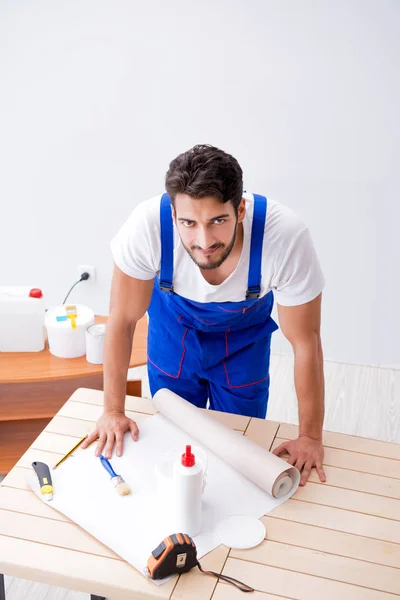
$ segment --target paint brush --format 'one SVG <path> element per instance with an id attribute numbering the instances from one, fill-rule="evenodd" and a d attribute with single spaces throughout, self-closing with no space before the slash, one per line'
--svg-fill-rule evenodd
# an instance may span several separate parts
<path id="1" fill-rule="evenodd" d="M 128 485 L 124 480 L 121 475 L 117 475 L 114 471 L 110 463 L 107 458 L 102 455 L 99 456 L 101 463 L 105 469 L 111 477 L 111 481 L 119 495 L 124 496 L 130 494 L 131 490 Z"/>

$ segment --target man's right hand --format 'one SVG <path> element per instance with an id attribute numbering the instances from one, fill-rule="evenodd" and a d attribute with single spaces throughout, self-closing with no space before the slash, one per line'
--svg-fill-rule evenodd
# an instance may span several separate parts
<path id="1" fill-rule="evenodd" d="M 123 443 L 124 433 L 130 430 L 134 441 L 138 441 L 139 430 L 136 423 L 125 415 L 123 411 L 105 411 L 97 422 L 95 429 L 82 444 L 82 449 L 86 448 L 97 439 L 99 440 L 97 446 L 95 454 L 99 457 L 102 453 L 107 459 L 111 458 L 113 449 L 115 443 L 117 456 L 121 456 L 123 451 Z"/>

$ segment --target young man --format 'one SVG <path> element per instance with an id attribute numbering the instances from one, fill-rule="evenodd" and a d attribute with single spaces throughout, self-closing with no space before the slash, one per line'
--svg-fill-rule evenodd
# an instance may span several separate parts
<path id="1" fill-rule="evenodd" d="M 277 301 L 280 327 L 294 349 L 296 393 L 298 398 L 300 430 L 298 439 L 282 445 L 275 451 L 278 455 L 288 451 L 289 462 L 302 471 L 301 485 L 305 484 L 314 465 L 324 482 L 322 428 L 324 412 L 323 360 L 320 337 L 321 296 L 324 280 L 308 229 L 293 212 L 279 203 L 259 195 L 243 192 L 242 171 L 236 159 L 215 147 L 200 144 L 172 160 L 166 177 L 166 193 L 139 204 L 111 243 L 115 263 L 105 347 L 104 371 L 105 397 L 104 413 L 83 447 L 99 437 L 97 452 L 110 457 L 115 443 L 118 455 L 122 453 L 123 433 L 130 430 L 134 439 L 138 439 L 138 427 L 124 413 L 126 378 L 135 325 L 147 310 L 149 317 L 148 350 L 148 372 L 152 395 L 162 387 L 170 389 L 197 406 L 223 411 L 265 418 L 268 402 L 270 346 L 271 335 L 278 327 L 271 317 L 274 295 Z"/>

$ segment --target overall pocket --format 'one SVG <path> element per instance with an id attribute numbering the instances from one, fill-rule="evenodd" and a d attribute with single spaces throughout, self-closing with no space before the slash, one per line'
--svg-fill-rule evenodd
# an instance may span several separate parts
<path id="1" fill-rule="evenodd" d="M 188 328 L 180 324 L 178 320 L 169 319 L 158 316 L 155 320 L 150 318 L 149 324 L 148 337 L 148 361 L 164 374 L 176 379 L 181 376 L 183 366 L 187 350 L 186 338 L 188 333 Z"/>

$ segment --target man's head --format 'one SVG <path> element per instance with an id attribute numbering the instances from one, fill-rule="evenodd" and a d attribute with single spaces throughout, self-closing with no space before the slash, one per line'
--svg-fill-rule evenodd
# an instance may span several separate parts
<path id="1" fill-rule="evenodd" d="M 172 201 L 174 218 L 183 244 L 193 261 L 202 269 L 217 269 L 227 258 L 235 245 L 238 224 L 243 220 L 245 212 L 245 203 L 242 198 L 243 190 L 242 169 L 235 158 L 215 147 L 207 145 L 199 145 L 180 155 L 171 162 L 166 177 L 166 189 Z"/>

